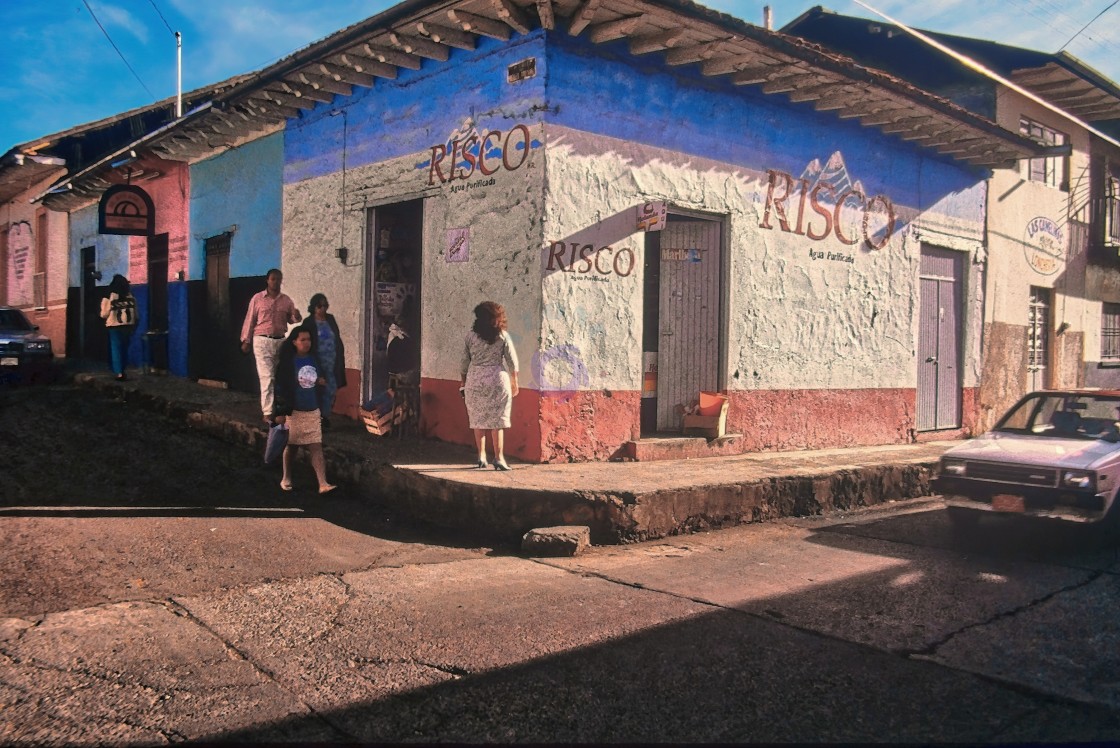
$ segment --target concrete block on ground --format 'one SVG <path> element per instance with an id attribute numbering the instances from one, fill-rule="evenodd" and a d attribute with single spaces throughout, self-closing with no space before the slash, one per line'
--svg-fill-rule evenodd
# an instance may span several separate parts
<path id="1" fill-rule="evenodd" d="M 590 546 L 590 528 L 586 526 L 556 526 L 532 529 L 522 537 L 522 551 L 533 556 L 575 556 Z"/>

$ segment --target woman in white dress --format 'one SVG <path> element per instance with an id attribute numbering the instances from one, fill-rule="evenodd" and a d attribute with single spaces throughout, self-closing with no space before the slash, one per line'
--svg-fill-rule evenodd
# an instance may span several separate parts
<path id="1" fill-rule="evenodd" d="M 461 365 L 462 391 L 478 451 L 477 469 L 487 469 L 486 431 L 491 431 L 494 453 L 494 469 L 506 471 L 510 469 L 504 458 L 504 430 L 510 427 L 512 399 L 518 392 L 518 361 L 512 341 L 506 329 L 507 323 L 504 308 L 496 302 L 485 301 L 474 308 L 475 320 L 472 330 L 466 335 Z"/>

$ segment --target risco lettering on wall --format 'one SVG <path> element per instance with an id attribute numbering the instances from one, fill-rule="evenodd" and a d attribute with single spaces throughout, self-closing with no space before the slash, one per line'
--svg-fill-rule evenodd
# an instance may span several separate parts
<path id="1" fill-rule="evenodd" d="M 590 280 L 605 282 L 612 276 L 629 277 L 634 270 L 637 262 L 637 253 L 630 247 L 597 246 L 578 242 L 554 241 L 546 248 L 545 270 L 549 272 L 559 271 Z"/>
<path id="2" fill-rule="evenodd" d="M 794 234 L 816 242 L 833 241 L 852 247 L 860 245 L 870 250 L 881 250 L 888 245 L 895 231 L 897 219 L 894 204 L 887 196 L 880 194 L 868 196 L 860 182 L 852 180 L 840 152 L 836 150 L 823 167 L 818 160 L 812 161 L 798 178 L 787 172 L 776 169 L 767 170 L 768 183 L 760 228 Z M 811 259 L 823 259 L 831 254 L 836 261 L 853 262 L 855 257 L 842 252 L 824 253 L 811 249 Z"/>
<path id="3" fill-rule="evenodd" d="M 507 130 L 493 129 L 481 134 L 472 119 L 468 117 L 462 126 L 451 132 L 445 142 L 431 146 L 429 159 L 416 165 L 418 170 L 428 170 L 428 186 L 452 184 L 451 191 L 458 192 L 495 184 L 494 175 L 504 171 L 508 172 L 520 169 L 527 161 L 531 150 L 541 146 L 540 141 L 534 140 L 528 125 L 517 124 Z"/>

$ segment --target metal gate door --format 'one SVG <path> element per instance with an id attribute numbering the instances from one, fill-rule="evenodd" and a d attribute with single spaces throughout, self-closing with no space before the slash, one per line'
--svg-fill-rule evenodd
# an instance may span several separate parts
<path id="1" fill-rule="evenodd" d="M 1027 369 L 1028 391 L 1046 388 L 1047 382 L 1049 351 L 1049 337 L 1051 309 L 1050 298 L 1051 291 L 1046 288 L 1031 286 L 1028 310 L 1028 352 Z"/>
<path id="2" fill-rule="evenodd" d="M 921 250 L 917 409 L 917 431 L 957 428 L 961 425 L 960 330 L 963 267 L 962 254 L 956 252 L 923 246 Z"/>
<path id="3" fill-rule="evenodd" d="M 697 220 L 674 220 L 670 218 L 661 234 L 658 331 L 660 338 L 658 358 L 657 401 L 657 430 L 678 432 L 681 428 L 681 409 L 696 401 L 701 390 L 716 390 L 719 386 L 721 224 L 715 221 Z"/>

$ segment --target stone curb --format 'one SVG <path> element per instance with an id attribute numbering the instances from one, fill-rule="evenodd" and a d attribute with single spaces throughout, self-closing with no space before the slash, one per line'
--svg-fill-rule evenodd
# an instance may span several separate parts
<path id="1" fill-rule="evenodd" d="M 504 543 L 519 544 L 531 529 L 558 526 L 587 526 L 591 542 L 598 544 L 629 543 L 747 523 L 841 511 L 930 495 L 930 482 L 936 459 L 831 470 L 824 466 L 807 475 L 778 475 L 713 485 L 634 492 L 622 490 L 589 491 L 574 487 L 549 489 L 488 485 L 440 478 L 417 469 L 397 466 L 356 450 L 330 446 L 324 450 L 332 479 L 413 519 Z M 155 394 L 87 374 L 77 374 L 75 384 L 111 393 L 235 445 L 240 445 L 262 453 L 267 435 L 263 424 L 249 424 L 203 405 L 173 402 Z"/>

